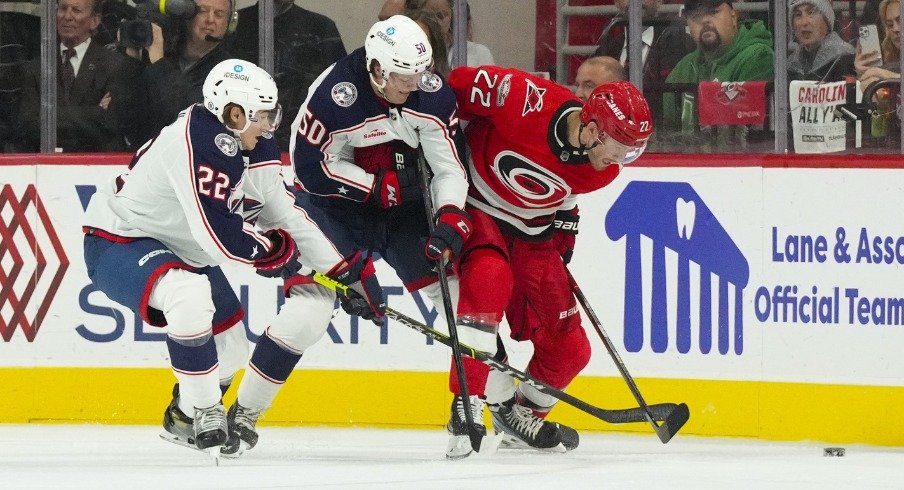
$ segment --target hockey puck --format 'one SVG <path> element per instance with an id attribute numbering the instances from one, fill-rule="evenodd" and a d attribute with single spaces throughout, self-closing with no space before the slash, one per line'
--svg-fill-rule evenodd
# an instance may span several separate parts
<path id="1" fill-rule="evenodd" d="M 828 447 L 824 448 L 823 455 L 826 457 L 843 457 L 845 454 L 845 449 L 842 447 Z"/>

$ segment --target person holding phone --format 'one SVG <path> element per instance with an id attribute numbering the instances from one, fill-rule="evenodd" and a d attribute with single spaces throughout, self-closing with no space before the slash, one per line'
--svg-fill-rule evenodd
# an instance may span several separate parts
<path id="1" fill-rule="evenodd" d="M 789 21 L 796 45 L 789 49 L 788 64 L 788 80 L 836 81 L 844 80 L 845 75 L 855 75 L 854 60 L 855 48 L 844 41 L 834 30 L 835 14 L 831 0 L 791 0 L 788 5 L 789 11 Z"/>
<path id="2" fill-rule="evenodd" d="M 885 35 L 878 50 L 874 48 L 870 49 L 866 47 L 865 43 L 861 43 L 858 47 L 855 58 L 855 66 L 862 89 L 866 90 L 868 86 L 880 80 L 895 78 L 900 78 L 900 64 L 899 60 L 900 54 L 900 0 L 883 0 L 879 6 L 879 17 L 885 28 Z"/>

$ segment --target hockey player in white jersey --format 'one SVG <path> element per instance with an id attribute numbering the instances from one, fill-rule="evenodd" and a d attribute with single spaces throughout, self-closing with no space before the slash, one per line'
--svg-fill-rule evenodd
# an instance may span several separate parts
<path id="1" fill-rule="evenodd" d="M 469 217 L 463 210 L 467 189 L 466 172 L 459 158 L 458 145 L 463 144 L 458 126 L 455 97 L 442 78 L 432 73 L 432 51 L 425 32 L 408 17 L 396 16 L 371 26 L 364 45 L 323 72 L 314 83 L 292 126 L 290 152 L 298 188 L 296 206 L 309 214 L 349 262 L 349 282 L 358 278 L 359 299 L 342 305 L 347 312 L 380 322 L 383 315 L 382 293 L 373 274 L 371 252 L 377 252 L 394 269 L 410 292 L 421 290 L 443 311 L 435 263 L 444 253 L 456 257 L 470 231 Z M 307 349 L 324 335 L 331 319 L 336 294 L 300 274 L 285 280 L 289 295 L 281 311 L 259 341 L 241 383 L 235 405 L 229 409 L 230 440 L 222 451 L 237 456 L 257 443 L 256 424 Z M 430 235 L 415 162 L 419 144 L 431 169 L 436 227 Z M 453 306 L 457 300 L 457 281 L 450 276 Z"/>
<path id="2" fill-rule="evenodd" d="M 270 136 L 281 120 L 275 83 L 267 73 L 251 63 L 240 60 L 227 60 L 214 67 L 204 84 L 204 105 L 192 105 L 136 153 L 127 172 L 93 196 L 86 211 L 84 251 L 88 274 L 95 286 L 113 300 L 129 307 L 151 325 L 166 327 L 166 341 L 173 370 L 179 383 L 163 420 L 170 439 L 203 449 L 220 447 L 228 438 L 226 412 L 221 402 L 221 377 L 227 380 L 247 359 L 247 342 L 233 342 L 241 352 L 218 352 L 213 335 L 244 336 L 243 328 L 231 329 L 243 316 L 241 305 L 218 265 L 230 263 L 254 267 L 261 276 L 278 277 L 286 269 L 293 271 L 300 267 L 296 243 L 285 229 L 275 228 L 261 234 L 237 212 L 245 198 L 242 188 L 248 154 L 262 143 L 273 145 Z M 315 267 L 331 267 L 342 259 L 311 221 L 292 232 L 295 237 L 310 237 L 310 258 Z"/>

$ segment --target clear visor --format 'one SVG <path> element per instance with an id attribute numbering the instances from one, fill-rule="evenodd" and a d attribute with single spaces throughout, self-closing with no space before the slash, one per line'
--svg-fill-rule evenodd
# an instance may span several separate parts
<path id="1" fill-rule="evenodd" d="M 249 120 L 257 127 L 268 133 L 273 133 L 278 128 L 282 118 L 282 108 L 280 104 L 276 104 L 275 108 L 271 110 L 261 110 L 256 112 L 254 117 Z"/>
<path id="2" fill-rule="evenodd" d="M 595 142 L 589 149 L 599 146 L 606 159 L 623 165 L 629 164 L 639 158 L 646 148 L 646 142 L 638 146 L 625 145 L 612 138 L 606 138 L 605 142 L 600 140 L 598 136 Z"/>
<path id="3" fill-rule="evenodd" d="M 412 91 L 418 89 L 418 83 L 424 75 L 424 73 L 402 75 L 394 72 L 390 72 L 388 81 L 396 87 L 408 91 Z"/>
<path id="4" fill-rule="evenodd" d="M 641 146 L 629 147 L 629 150 L 625 154 L 622 160 L 621 164 L 626 165 L 638 159 L 646 149 L 646 142 Z"/>

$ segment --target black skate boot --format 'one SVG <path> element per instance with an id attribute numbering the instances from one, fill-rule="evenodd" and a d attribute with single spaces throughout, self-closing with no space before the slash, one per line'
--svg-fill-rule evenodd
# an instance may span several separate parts
<path id="1" fill-rule="evenodd" d="M 527 406 L 530 402 L 519 397 L 514 397 L 500 404 L 493 404 L 489 406 L 492 417 L 495 433 L 503 435 L 502 444 L 511 447 L 527 447 L 546 451 L 559 452 L 569 451 L 577 447 L 579 443 L 579 437 L 575 429 L 556 423 L 547 421 L 537 415 L 531 407 Z"/>
<path id="2" fill-rule="evenodd" d="M 172 392 L 173 396 L 171 402 L 165 410 L 163 418 L 163 428 L 166 431 L 159 436 L 167 441 L 188 447 L 195 448 L 195 443 L 193 423 L 193 419 L 182 412 L 178 407 L 179 397 L 179 386 L 177 382 L 174 387 Z"/>
<path id="3" fill-rule="evenodd" d="M 229 430 L 229 436 L 227 442 L 221 449 L 221 455 L 226 457 L 237 458 L 245 451 L 253 448 L 256 444 L 258 440 L 258 435 L 256 431 L 256 424 L 263 412 L 263 410 L 256 411 L 243 407 L 236 401 L 230 408 L 227 415 L 227 419 Z"/>
<path id="4" fill-rule="evenodd" d="M 461 395 L 456 395 L 453 399 L 451 407 L 451 415 L 450 420 L 447 425 L 447 430 L 450 435 L 446 453 L 446 459 L 460 459 L 469 456 L 473 451 L 470 440 L 464 408 Z M 476 396 L 470 396 L 469 399 L 474 428 L 483 440 L 486 435 L 486 429 L 483 422 L 483 414 L 484 400 Z"/>
<path id="5" fill-rule="evenodd" d="M 164 413 L 163 424 L 165 432 L 160 435 L 165 440 L 194 449 L 205 450 L 209 448 L 223 445 L 227 439 L 227 430 L 225 410 L 221 403 L 205 409 L 195 409 L 194 418 L 188 416 L 178 407 L 179 399 L 179 387 L 178 382 L 173 389 L 173 399 Z"/>
<path id="6" fill-rule="evenodd" d="M 222 446 L 227 442 L 228 436 L 228 428 L 226 418 L 226 411 L 221 402 L 215 405 L 207 408 L 195 408 L 194 426 L 195 440 L 195 444 L 198 449 L 204 450 L 218 446 Z"/>

